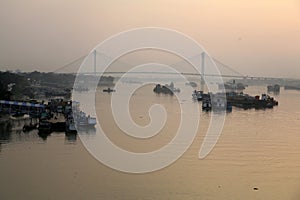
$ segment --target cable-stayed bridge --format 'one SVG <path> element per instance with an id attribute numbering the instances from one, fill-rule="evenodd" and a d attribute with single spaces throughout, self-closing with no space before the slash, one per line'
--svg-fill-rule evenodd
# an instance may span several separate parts
<path id="1" fill-rule="evenodd" d="M 147 73 L 156 74 L 167 74 L 171 75 L 174 73 L 166 72 L 145 72 L 123 71 L 118 70 L 116 71 L 97 71 L 97 61 L 99 62 L 100 59 L 113 60 L 109 57 L 102 53 L 100 53 L 95 50 L 91 55 L 85 55 L 81 56 L 66 64 L 61 66 L 51 72 L 58 73 L 68 73 L 77 74 L 77 70 L 78 70 L 81 64 L 87 56 L 92 56 L 92 61 L 90 70 L 83 73 L 83 74 L 88 75 L 121 75 L 125 73 L 138 74 L 143 74 Z M 201 73 L 196 72 L 181 72 L 182 75 L 192 76 L 211 77 L 218 77 L 229 78 L 240 79 L 263 80 L 274 80 L 278 79 L 283 80 L 280 78 L 269 77 L 259 76 L 254 76 L 246 75 L 225 64 L 219 60 L 213 57 L 212 59 L 217 67 L 221 73 L 215 74 L 205 72 L 205 65 L 203 60 L 201 63 Z M 123 61 L 117 60 L 119 66 L 126 66 L 128 67 L 132 65 Z M 205 57 L 204 53 L 197 55 L 189 59 L 200 59 L 202 55 L 202 61 Z M 174 67 L 179 66 L 184 62 L 180 62 L 170 65 Z M 178 74 L 175 71 L 174 74 Z"/>

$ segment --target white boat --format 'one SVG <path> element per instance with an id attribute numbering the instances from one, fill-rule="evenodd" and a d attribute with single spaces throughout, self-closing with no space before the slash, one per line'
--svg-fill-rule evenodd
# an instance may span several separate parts
<path id="1" fill-rule="evenodd" d="M 96 118 L 88 116 L 85 115 L 87 114 L 81 111 L 79 113 L 75 114 L 75 122 L 76 126 L 83 127 L 94 127 L 97 123 Z"/>
<path id="2" fill-rule="evenodd" d="M 88 118 L 88 124 L 91 126 L 95 126 L 97 124 L 96 119 L 97 118 L 89 117 Z"/>
<path id="3" fill-rule="evenodd" d="M 94 127 L 97 123 L 97 121 L 95 117 L 91 117 L 90 115 L 86 116 L 88 115 L 84 112 L 80 110 L 80 103 L 78 102 L 72 102 L 72 109 L 73 113 L 72 117 L 74 118 L 74 121 L 76 128 L 82 127 L 89 128 L 94 128 Z"/>

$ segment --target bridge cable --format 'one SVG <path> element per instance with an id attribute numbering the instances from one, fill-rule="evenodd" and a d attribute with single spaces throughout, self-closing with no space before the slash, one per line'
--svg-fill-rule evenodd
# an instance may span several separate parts
<path id="1" fill-rule="evenodd" d="M 245 75 L 241 73 L 236 70 L 233 69 L 227 65 L 226 65 L 220 61 L 215 58 L 212 58 L 214 61 L 220 64 L 224 67 L 232 72 L 233 72 L 243 77 L 245 77 Z"/>
<path id="2" fill-rule="evenodd" d="M 60 67 L 53 71 L 51 72 L 55 73 L 70 66 L 71 65 L 79 61 L 80 60 L 84 59 L 87 55 L 84 55 L 74 60 L 69 63 L 66 64 L 61 67 Z"/>

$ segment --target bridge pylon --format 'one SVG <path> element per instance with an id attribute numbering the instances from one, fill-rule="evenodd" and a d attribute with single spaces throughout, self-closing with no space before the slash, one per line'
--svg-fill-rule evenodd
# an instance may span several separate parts
<path id="1" fill-rule="evenodd" d="M 202 92 L 203 90 L 204 92 L 204 86 L 205 82 L 204 80 L 205 66 L 205 58 L 206 54 L 207 53 L 203 52 L 201 54 L 201 87 L 200 87 Z"/>

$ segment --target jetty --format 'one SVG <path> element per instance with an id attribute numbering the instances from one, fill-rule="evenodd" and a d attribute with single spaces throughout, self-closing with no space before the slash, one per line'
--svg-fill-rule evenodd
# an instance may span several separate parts
<path id="1" fill-rule="evenodd" d="M 79 128 L 84 130 L 93 128 L 96 124 L 96 118 L 92 117 L 80 110 L 80 103 L 78 102 L 66 101 L 62 99 L 58 98 L 59 99 L 52 99 L 47 103 L 38 103 L 37 101 L 31 100 L 35 103 L 25 102 L 12 101 L 8 101 L 0 100 L 0 123 L 1 127 L 5 127 L 7 130 L 15 124 L 21 125 L 24 127 L 16 127 L 19 129 L 24 131 L 22 132 L 28 132 L 37 129 L 40 136 L 44 139 L 53 132 L 64 132 L 69 135 L 72 134 L 76 134 Z"/>

